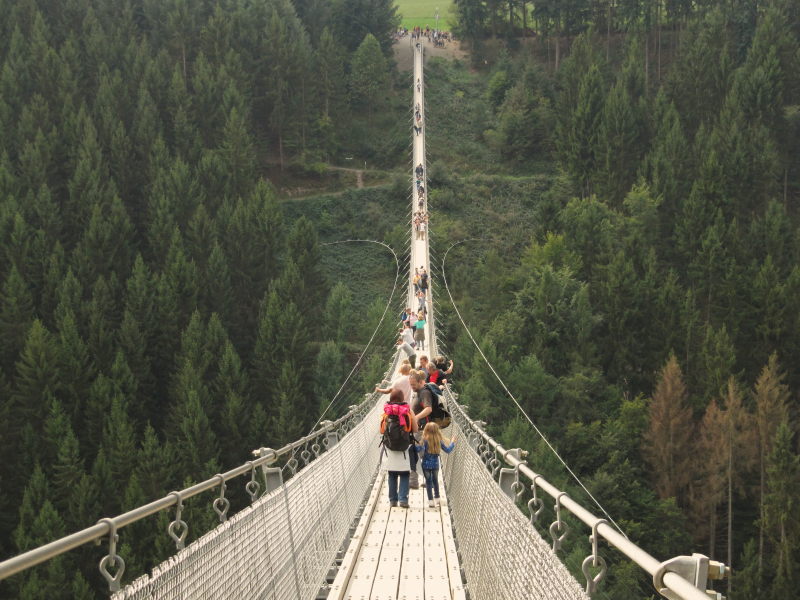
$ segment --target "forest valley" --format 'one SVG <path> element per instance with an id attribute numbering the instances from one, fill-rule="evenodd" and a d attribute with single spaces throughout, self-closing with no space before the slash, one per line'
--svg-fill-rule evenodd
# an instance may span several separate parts
<path id="1" fill-rule="evenodd" d="M 0 0 L 0 335 L 0 557 L 15 555 L 244 462 L 253 447 L 279 446 L 304 434 L 338 389 L 376 325 L 391 290 L 395 262 L 371 247 L 321 246 L 348 237 L 376 238 L 400 249 L 408 238 L 409 74 L 393 69 L 392 34 L 399 22 L 397 7 L 385 0 L 216 1 Z M 439 258 L 457 241 L 445 265 L 430 264 L 434 286 L 446 275 L 456 303 L 502 377 L 576 472 L 635 542 L 659 557 L 701 551 L 734 567 L 729 598 L 779 600 L 796 596 L 800 558 L 800 463 L 797 430 L 800 342 L 800 242 L 797 203 L 800 193 L 800 9 L 795 2 L 583 0 L 504 3 L 458 0 L 456 32 L 471 50 L 470 64 L 432 59 L 425 71 L 432 249 Z M 437 293 L 439 333 L 456 365 L 455 386 L 473 418 L 483 418 L 505 446 L 530 449 L 529 463 L 584 501 L 553 457 L 518 416 L 457 322 L 445 294 Z M 81 548 L 0 583 L 0 598 L 104 598 L 95 549 Z M 268 174 L 276 169 L 311 179 L 349 155 L 393 173 L 388 184 L 299 199 L 280 197 Z M 163 514 L 121 531 L 126 582 L 173 554 Z M 652 585 L 636 567 L 614 557 L 598 599 L 653 597 Z M 342 408 L 378 382 L 392 353 L 390 322 L 340 402 Z M 184 507 L 192 541 L 214 526 L 215 516 L 203 498 Z M 564 561 L 577 574 L 586 540 L 572 542 Z M 229 488 L 233 511 L 247 505 L 244 489 Z"/>

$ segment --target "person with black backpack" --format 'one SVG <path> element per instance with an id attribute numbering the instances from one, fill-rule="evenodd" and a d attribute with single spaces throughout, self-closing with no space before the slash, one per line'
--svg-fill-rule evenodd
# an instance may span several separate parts
<path id="1" fill-rule="evenodd" d="M 422 430 L 428 421 L 428 417 L 431 413 L 434 402 L 431 390 L 426 388 L 426 373 L 418 370 L 412 370 L 409 376 L 409 380 L 413 392 L 415 392 L 412 408 L 418 428 Z M 419 476 L 417 472 L 417 465 L 419 461 L 419 457 L 415 445 L 411 445 L 409 458 L 411 474 L 410 479 L 410 485 L 413 490 L 419 488 Z"/>
<path id="2" fill-rule="evenodd" d="M 382 466 L 387 472 L 389 500 L 391 507 L 408 508 L 409 490 L 409 473 L 410 469 L 409 454 L 410 447 L 416 449 L 412 442 L 414 434 L 418 432 L 418 426 L 414 415 L 404 397 L 403 392 L 399 389 L 393 388 L 389 396 L 389 401 L 385 404 L 380 426 L 382 453 Z"/>

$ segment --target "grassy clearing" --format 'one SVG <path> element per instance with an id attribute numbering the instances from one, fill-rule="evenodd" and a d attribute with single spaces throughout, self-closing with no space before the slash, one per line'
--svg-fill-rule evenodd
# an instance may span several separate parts
<path id="1" fill-rule="evenodd" d="M 398 12 L 401 16 L 401 25 L 410 29 L 415 26 L 419 26 L 423 28 L 427 25 L 434 29 L 436 23 L 435 17 L 437 7 L 439 11 L 439 29 L 445 31 L 450 31 L 454 21 L 453 3 L 449 0 L 435 1 L 427 0 L 397 0 Z"/>

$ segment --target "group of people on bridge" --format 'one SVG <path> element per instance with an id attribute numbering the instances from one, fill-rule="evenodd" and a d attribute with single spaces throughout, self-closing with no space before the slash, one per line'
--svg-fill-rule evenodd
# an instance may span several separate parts
<path id="1" fill-rule="evenodd" d="M 417 470 L 421 467 L 425 482 L 428 505 L 431 509 L 438 506 L 440 498 L 438 475 L 440 467 L 439 458 L 442 451 L 449 453 L 454 449 L 455 435 L 451 440 L 444 439 L 441 429 L 449 424 L 449 416 L 446 421 L 441 394 L 453 371 L 453 361 L 440 356 L 430 362 L 426 355 L 421 355 L 418 369 L 413 369 L 412 356 L 401 364 L 398 375 L 387 388 L 376 387 L 376 391 L 389 395 L 389 400 L 385 405 L 380 425 L 383 449 L 382 455 L 383 467 L 387 472 L 389 501 L 391 507 L 409 508 L 409 489 L 419 489 L 419 474 Z"/>

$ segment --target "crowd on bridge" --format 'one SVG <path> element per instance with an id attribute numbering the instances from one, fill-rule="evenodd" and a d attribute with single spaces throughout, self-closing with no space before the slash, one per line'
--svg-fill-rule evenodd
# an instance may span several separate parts
<path id="1" fill-rule="evenodd" d="M 449 425 L 449 416 L 444 407 L 442 391 L 452 376 L 454 363 L 439 355 L 431 362 L 426 355 L 420 355 L 418 369 L 413 369 L 413 355 L 401 364 L 398 375 L 387 388 L 376 387 L 376 391 L 389 395 L 389 401 L 385 404 L 380 426 L 383 446 L 382 457 L 383 467 L 387 472 L 390 507 L 409 508 L 409 489 L 418 489 L 420 485 L 418 469 L 422 469 L 429 508 L 439 506 L 440 494 L 438 478 L 440 466 L 439 457 L 442 451 L 449 453 L 454 449 L 455 437 L 446 441 L 441 431 Z"/>

